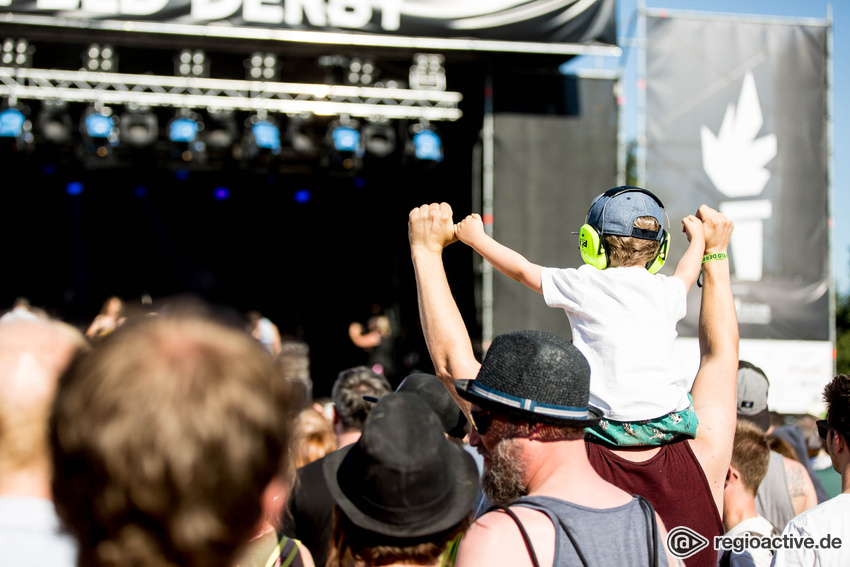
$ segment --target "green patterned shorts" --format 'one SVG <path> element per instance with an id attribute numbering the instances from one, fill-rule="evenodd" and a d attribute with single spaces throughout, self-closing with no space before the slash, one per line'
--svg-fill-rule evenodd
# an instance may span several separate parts
<path id="1" fill-rule="evenodd" d="M 692 405 L 692 399 L 689 394 L 690 405 L 684 410 L 677 412 L 672 412 L 664 416 L 654 419 L 629 422 L 601 419 L 598 425 L 586 429 L 586 435 L 589 440 L 613 446 L 652 446 L 665 444 L 681 438 L 695 438 L 697 433 L 698 420 Z"/>

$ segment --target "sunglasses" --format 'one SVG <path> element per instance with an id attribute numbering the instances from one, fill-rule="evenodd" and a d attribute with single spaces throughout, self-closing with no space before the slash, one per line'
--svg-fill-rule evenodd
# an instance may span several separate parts
<path id="1" fill-rule="evenodd" d="M 481 435 L 485 435 L 489 429 L 496 415 L 488 411 L 475 411 L 470 413 L 473 420 L 473 425 L 480 436 Z"/>
<path id="2" fill-rule="evenodd" d="M 828 424 L 827 420 L 817 420 L 816 424 L 818 431 L 819 437 L 824 440 L 826 440 L 829 430 L 838 431 L 835 427 Z"/>

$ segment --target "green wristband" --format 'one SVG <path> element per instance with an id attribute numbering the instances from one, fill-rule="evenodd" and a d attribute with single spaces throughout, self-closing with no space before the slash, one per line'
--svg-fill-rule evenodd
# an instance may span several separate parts
<path id="1" fill-rule="evenodd" d="M 728 254 L 720 252 L 722 253 L 718 253 L 708 254 L 703 257 L 702 264 L 714 260 L 719 260 L 728 259 Z"/>

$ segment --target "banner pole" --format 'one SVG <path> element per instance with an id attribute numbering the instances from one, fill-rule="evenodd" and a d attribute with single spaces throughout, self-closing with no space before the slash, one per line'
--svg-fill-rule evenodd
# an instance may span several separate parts
<path id="1" fill-rule="evenodd" d="M 488 73 L 485 84 L 484 95 L 484 110 L 482 132 L 482 215 L 485 231 L 489 236 L 493 237 L 494 187 L 494 122 L 493 99 L 493 86 L 492 75 Z M 493 338 L 493 266 L 482 258 L 482 353 L 486 351 Z"/>
<path id="2" fill-rule="evenodd" d="M 826 170 L 827 174 L 827 192 L 828 220 L 827 243 L 830 257 L 834 246 L 834 162 L 833 127 L 833 21 L 832 4 L 827 2 L 826 57 L 826 112 L 825 121 L 827 156 Z M 829 339 L 832 345 L 833 359 L 833 375 L 837 374 L 836 315 L 836 289 L 831 257 L 827 263 L 828 270 L 829 294 Z"/>
<path id="3" fill-rule="evenodd" d="M 646 155 L 647 151 L 646 144 L 646 39 L 647 35 L 646 24 L 646 0 L 639 0 L 638 5 L 637 45 L 638 49 L 637 58 L 637 122 L 636 169 L 637 183 L 639 187 L 646 187 Z"/>

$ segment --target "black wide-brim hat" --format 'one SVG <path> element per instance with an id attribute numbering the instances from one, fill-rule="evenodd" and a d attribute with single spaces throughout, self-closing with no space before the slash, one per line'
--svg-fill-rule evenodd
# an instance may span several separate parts
<path id="1" fill-rule="evenodd" d="M 322 467 L 333 499 L 350 521 L 358 528 L 395 539 L 416 539 L 446 531 L 458 524 L 472 512 L 478 489 L 478 469 L 471 455 L 445 438 L 442 426 L 437 416 L 417 394 L 399 392 L 382 397 L 369 414 L 359 442 L 326 456 Z"/>
<path id="2" fill-rule="evenodd" d="M 455 381 L 456 390 L 461 397 L 487 410 L 533 422 L 539 422 L 568 427 L 591 427 L 597 424 L 602 414 L 598 410 L 589 406 L 590 367 L 586 359 L 573 344 L 559 336 L 541 331 L 519 331 L 500 335 L 494 339 L 485 357 L 476 379 L 472 380 L 463 379 Z"/>

